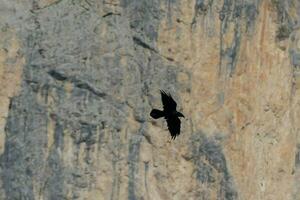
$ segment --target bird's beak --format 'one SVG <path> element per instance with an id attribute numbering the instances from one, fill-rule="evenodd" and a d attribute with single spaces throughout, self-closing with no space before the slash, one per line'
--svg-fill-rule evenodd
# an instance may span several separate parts
<path id="1" fill-rule="evenodd" d="M 182 117 L 185 118 L 183 114 L 179 112 L 178 115 L 178 117 Z"/>

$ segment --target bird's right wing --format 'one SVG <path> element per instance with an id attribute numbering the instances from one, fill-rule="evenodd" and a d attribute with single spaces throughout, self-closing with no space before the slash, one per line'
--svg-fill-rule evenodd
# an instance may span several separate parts
<path id="1" fill-rule="evenodd" d="M 168 94 L 162 90 L 160 90 L 161 94 L 162 104 L 163 102 L 163 107 L 165 111 L 175 111 L 176 109 L 177 104 L 176 103 L 170 94 Z"/>
<path id="2" fill-rule="evenodd" d="M 181 122 L 179 118 L 175 116 L 174 117 L 168 118 L 167 121 L 168 128 L 170 132 L 173 139 L 175 139 L 177 135 L 178 136 L 180 134 L 180 130 Z"/>

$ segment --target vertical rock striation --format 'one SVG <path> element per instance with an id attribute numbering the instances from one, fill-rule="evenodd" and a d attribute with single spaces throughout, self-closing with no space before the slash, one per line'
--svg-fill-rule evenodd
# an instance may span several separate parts
<path id="1" fill-rule="evenodd" d="M 221 1 L 211 0 L 106 0 L 102 1 L 88 0 L 28 0 L 22 1 L 2 0 L 0 18 L 0 103 L 1 107 L 0 134 L 0 199 L 6 200 L 21 199 L 130 199 L 229 199 L 300 199 L 299 179 L 300 175 L 299 140 L 300 101 L 299 86 L 300 47 L 299 16 L 300 2 L 296 0 L 225 0 Z M 166 124 L 161 120 L 154 121 L 148 117 L 151 108 L 161 106 L 159 89 L 167 90 L 175 97 L 179 108 L 187 117 L 182 123 L 182 134 L 174 141 L 170 142 Z"/>

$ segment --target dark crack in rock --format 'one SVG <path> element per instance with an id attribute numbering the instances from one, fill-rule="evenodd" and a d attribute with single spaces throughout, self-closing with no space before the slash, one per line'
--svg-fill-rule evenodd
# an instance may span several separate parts
<path id="1" fill-rule="evenodd" d="M 195 171 L 197 180 L 202 184 L 208 184 L 208 188 L 213 187 L 213 185 L 217 183 L 219 185 L 218 190 L 218 199 L 234 200 L 238 199 L 238 195 L 233 184 L 234 184 L 227 167 L 224 152 L 223 154 L 222 147 L 214 138 L 207 138 L 204 134 L 200 132 L 200 133 L 192 135 L 190 139 L 190 144 L 192 155 L 192 160 L 197 167 Z M 205 198 L 210 199 L 209 193 L 203 191 Z"/>

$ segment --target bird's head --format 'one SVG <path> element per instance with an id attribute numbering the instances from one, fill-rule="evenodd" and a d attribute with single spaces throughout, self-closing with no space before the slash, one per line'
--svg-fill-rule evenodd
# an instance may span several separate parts
<path id="1" fill-rule="evenodd" d="M 179 117 L 181 117 L 185 118 L 183 114 L 179 112 L 178 112 L 175 114 Z"/>

